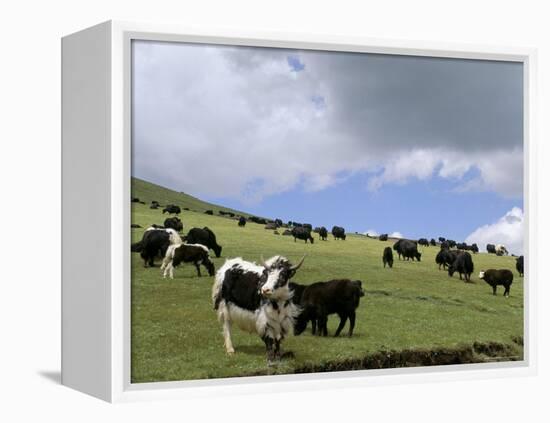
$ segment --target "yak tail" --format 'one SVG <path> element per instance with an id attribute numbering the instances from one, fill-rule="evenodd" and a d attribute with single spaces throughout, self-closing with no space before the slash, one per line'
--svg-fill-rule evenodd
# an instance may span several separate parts
<path id="1" fill-rule="evenodd" d="M 138 241 L 138 242 L 132 244 L 131 247 L 131 252 L 141 252 L 142 250 L 142 241 Z"/>

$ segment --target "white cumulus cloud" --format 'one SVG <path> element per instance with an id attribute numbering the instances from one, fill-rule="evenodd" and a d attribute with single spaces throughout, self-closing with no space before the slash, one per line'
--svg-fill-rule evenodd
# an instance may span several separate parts
<path id="1" fill-rule="evenodd" d="M 481 250 L 485 249 L 486 244 L 502 244 L 506 246 L 509 252 L 518 255 L 523 254 L 523 240 L 524 236 L 523 227 L 524 215 L 522 209 L 514 207 L 494 223 L 484 225 L 478 228 L 467 237 L 465 242 L 469 244 L 473 243 L 477 243 Z"/>

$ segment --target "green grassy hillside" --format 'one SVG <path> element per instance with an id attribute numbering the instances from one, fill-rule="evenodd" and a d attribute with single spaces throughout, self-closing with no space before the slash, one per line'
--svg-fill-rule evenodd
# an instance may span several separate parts
<path id="1" fill-rule="evenodd" d="M 243 212 L 209 203 L 187 194 L 168 189 L 152 183 L 133 177 L 131 181 L 132 189 L 131 198 L 137 197 L 140 201 L 144 201 L 148 207 L 154 199 L 162 205 L 174 204 L 184 208 L 188 208 L 193 211 L 199 212 L 203 212 L 207 210 L 213 210 L 216 215 L 220 210 L 248 217 L 250 214 Z"/>
<path id="2" fill-rule="evenodd" d="M 175 270 L 175 280 L 163 279 L 159 267 L 145 269 L 138 254 L 132 254 L 132 382 L 144 382 L 317 371 L 406 366 L 523 359 L 523 279 L 515 272 L 515 259 L 481 253 L 473 256 L 475 269 L 470 285 L 437 269 L 434 259 L 439 247 L 421 247 L 422 262 L 407 262 L 396 260 L 393 269 L 382 267 L 382 249 L 393 242 L 383 242 L 365 237 L 349 235 L 346 241 L 318 241 L 311 245 L 263 229 L 263 225 L 249 223 L 241 229 L 235 220 L 185 210 L 180 216 L 185 226 L 184 233 L 190 228 L 207 226 L 214 231 L 223 249 L 221 258 L 213 260 L 218 269 L 227 258 L 239 256 L 255 262 L 279 253 L 294 261 L 307 254 L 306 261 L 293 280 L 305 284 L 337 278 L 361 279 L 366 292 L 357 311 L 357 322 L 353 338 L 314 337 L 309 330 L 302 335 L 284 340 L 283 349 L 294 352 L 294 358 L 286 359 L 276 366 L 267 367 L 263 343 L 258 336 L 241 332 L 237 327 L 233 329 L 234 356 L 226 356 L 221 331 L 210 298 L 213 277 L 197 278 L 194 266 L 185 265 Z M 134 180 L 134 194 L 149 203 L 151 199 L 193 205 L 192 209 L 203 210 L 206 206 L 198 200 Z M 480 269 L 507 268 L 514 270 L 514 278 L 510 298 L 504 298 L 502 286 L 493 297 L 491 287 L 476 277 Z M 165 217 L 160 210 L 150 210 L 148 205 L 133 204 L 132 222 L 144 227 L 132 230 L 133 243 L 141 238 L 144 228 L 153 223 L 161 224 Z M 329 335 L 334 333 L 339 318 L 332 315 L 329 319 Z"/>

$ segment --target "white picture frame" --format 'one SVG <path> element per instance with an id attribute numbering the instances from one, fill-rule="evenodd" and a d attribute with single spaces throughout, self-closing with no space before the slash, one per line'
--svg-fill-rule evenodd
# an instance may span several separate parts
<path id="1" fill-rule="evenodd" d="M 535 124 L 535 96 L 536 50 L 525 48 L 472 45 L 282 33 L 244 32 L 140 23 L 110 21 L 62 38 L 62 244 L 62 384 L 110 402 L 226 394 L 269 392 L 404 383 L 433 382 L 452 379 L 461 380 L 532 375 L 537 369 L 536 344 L 536 294 L 537 274 L 535 256 L 537 216 L 534 192 L 537 188 L 536 145 L 532 129 Z M 524 63 L 524 178 L 525 232 L 524 361 L 492 363 L 270 376 L 261 376 L 208 380 L 130 384 L 130 176 L 131 78 L 130 47 L 132 39 L 378 53 L 425 56 L 514 61 Z"/>

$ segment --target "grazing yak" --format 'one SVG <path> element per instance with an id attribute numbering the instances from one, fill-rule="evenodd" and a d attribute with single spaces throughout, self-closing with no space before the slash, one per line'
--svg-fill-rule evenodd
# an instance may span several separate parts
<path id="1" fill-rule="evenodd" d="M 213 210 L 207 210 L 203 213 L 208 215 L 212 215 L 214 214 Z"/>
<path id="2" fill-rule="evenodd" d="M 158 257 L 161 258 L 165 256 L 167 250 L 170 245 L 180 244 L 184 243 L 175 230 L 170 228 L 164 229 L 160 229 L 151 227 L 151 228 L 146 229 L 140 242 L 132 245 L 132 251 L 139 251 L 144 262 L 145 267 L 154 267 L 154 259 Z M 139 244 L 139 250 L 137 244 Z"/>
<path id="3" fill-rule="evenodd" d="M 323 226 L 320 229 L 319 227 L 319 232 L 318 230 L 320 240 L 327 241 L 328 233 L 327 228 Z"/>
<path id="4" fill-rule="evenodd" d="M 493 289 L 493 295 L 496 295 L 496 291 L 497 285 L 502 285 L 505 289 L 503 296 L 509 297 L 510 287 L 513 281 L 513 274 L 510 270 L 506 269 L 487 269 L 489 270 L 479 272 L 479 278 L 486 281 Z"/>
<path id="5" fill-rule="evenodd" d="M 271 223 L 267 223 L 264 227 L 264 229 L 269 230 L 273 230 L 277 229 L 278 226 L 277 225 L 275 222 L 269 222 Z"/>
<path id="6" fill-rule="evenodd" d="M 413 241 L 404 239 L 400 239 L 394 244 L 393 248 L 398 254 L 399 260 L 403 255 L 403 259 L 412 260 L 414 261 L 415 257 L 419 261 L 421 261 L 421 253 L 418 252 L 417 247 L 417 243 Z"/>
<path id="7" fill-rule="evenodd" d="M 231 338 L 231 327 L 234 323 L 240 328 L 251 333 L 257 333 L 265 344 L 268 362 L 281 357 L 281 343 L 287 335 L 292 334 L 295 319 L 299 311 L 298 306 L 291 300 L 292 294 L 288 282 L 293 277 L 304 261 L 304 256 L 296 266 L 283 256 L 274 256 L 260 265 L 246 261 L 241 258 L 234 258 L 226 261 L 216 274 L 212 292 L 212 298 L 214 309 L 223 328 L 224 343 L 227 354 L 235 353 Z"/>
<path id="8" fill-rule="evenodd" d="M 505 246 L 501 244 L 497 244 L 495 247 L 497 257 L 498 256 L 508 255 L 509 254 Z"/>
<path id="9" fill-rule="evenodd" d="M 246 224 L 246 218 L 242 216 L 240 216 L 238 222 L 238 226 L 240 227 L 244 227 Z"/>
<path id="10" fill-rule="evenodd" d="M 452 248 L 456 247 L 457 244 L 456 241 L 452 240 L 446 240 L 446 241 L 448 244 L 450 248 Z"/>
<path id="11" fill-rule="evenodd" d="M 337 226 L 333 226 L 332 231 L 331 230 L 332 234 L 333 235 L 335 240 L 340 239 L 345 240 L 346 238 L 345 229 L 342 227 Z"/>
<path id="12" fill-rule="evenodd" d="M 306 245 L 308 240 L 313 244 L 314 243 L 314 239 L 311 235 L 311 230 L 308 228 L 304 226 L 300 227 L 294 227 L 291 232 L 295 242 L 296 242 L 296 239 L 300 239 L 305 241 Z"/>
<path id="13" fill-rule="evenodd" d="M 468 252 L 462 251 L 457 254 L 455 259 L 453 263 L 448 267 L 448 274 L 451 278 L 453 276 L 454 272 L 458 272 L 461 280 L 464 274 L 464 282 L 470 282 L 470 277 L 474 270 L 474 266 L 471 255 Z"/>
<path id="14" fill-rule="evenodd" d="M 447 254 L 450 252 L 446 249 L 440 249 L 435 258 L 436 265 L 437 263 L 439 267 L 439 271 L 443 265 L 444 270 L 447 266 Z"/>
<path id="15" fill-rule="evenodd" d="M 474 243 L 471 245 L 469 245 L 465 243 L 457 243 L 457 249 L 471 251 L 474 253 L 478 253 L 479 251 L 479 249 L 476 243 Z"/>
<path id="16" fill-rule="evenodd" d="M 385 268 L 387 264 L 391 269 L 393 266 L 393 254 L 392 250 L 388 245 L 383 251 L 383 258 L 382 256 L 384 268 Z"/>
<path id="17" fill-rule="evenodd" d="M 388 239 L 388 234 L 381 234 L 378 239 L 381 241 L 387 241 Z"/>
<path id="18" fill-rule="evenodd" d="M 430 241 L 430 245 L 432 246 L 436 246 L 436 242 L 434 238 L 433 237 Z"/>
<path id="19" fill-rule="evenodd" d="M 247 219 L 250 221 L 258 224 L 262 224 L 264 225 L 268 223 L 266 219 L 254 216 L 251 216 Z"/>
<path id="20" fill-rule="evenodd" d="M 140 203 L 140 199 L 136 197 L 135 197 L 131 199 L 131 202 L 134 203 Z"/>
<path id="21" fill-rule="evenodd" d="M 443 237 L 439 237 L 438 239 L 440 243 L 444 242 L 447 240 Z"/>
<path id="22" fill-rule="evenodd" d="M 494 244 L 487 244 L 486 247 L 487 252 L 489 253 L 496 254 L 496 249 Z"/>
<path id="23" fill-rule="evenodd" d="M 426 238 L 420 238 L 418 241 L 418 245 L 424 246 L 428 246 L 430 245 L 429 242 Z"/>
<path id="24" fill-rule="evenodd" d="M 328 317 L 331 314 L 338 314 L 340 322 L 334 336 L 338 337 L 348 319 L 350 320 L 348 336 L 352 337 L 355 324 L 356 316 L 356 309 L 359 307 L 360 297 L 364 296 L 364 292 L 362 288 L 362 282 L 358 280 L 340 279 L 342 280 L 333 280 L 326 282 L 319 282 L 300 288 L 302 291 L 299 299 L 300 313 L 299 313 L 294 327 L 296 336 L 301 334 L 306 328 L 309 321 L 312 321 L 312 333 L 327 337 L 328 333 L 327 327 Z"/>
<path id="25" fill-rule="evenodd" d="M 214 276 L 215 272 L 215 267 L 209 257 L 208 248 L 199 244 L 176 244 L 169 246 L 166 252 L 165 257 L 161 266 L 161 270 L 163 270 L 163 276 L 165 279 L 168 273 L 171 279 L 173 279 L 173 272 L 175 267 L 182 263 L 193 263 L 196 268 L 198 277 L 201 277 L 200 264 L 202 264 L 207 270 L 210 276 Z"/>
<path id="26" fill-rule="evenodd" d="M 138 224 L 131 224 L 131 228 L 140 228 L 142 227 Z"/>
<path id="27" fill-rule="evenodd" d="M 167 213 L 172 214 L 180 214 L 181 212 L 181 210 L 179 206 L 175 205 L 167 205 L 163 210 L 163 214 Z"/>
<path id="28" fill-rule="evenodd" d="M 518 272 L 520 276 L 524 276 L 524 256 L 522 255 L 516 259 L 516 269 Z"/>
<path id="29" fill-rule="evenodd" d="M 217 258 L 219 258 L 222 250 L 222 246 L 218 245 L 217 243 L 215 234 L 207 227 L 201 228 L 194 228 L 190 229 L 186 237 L 186 242 L 190 244 L 201 244 L 214 251 Z"/>
<path id="30" fill-rule="evenodd" d="M 290 236 L 292 235 L 292 231 L 288 229 L 286 229 L 283 233 L 282 235 L 285 236 Z"/>
<path id="31" fill-rule="evenodd" d="M 469 246 L 467 244 L 464 249 L 470 251 L 471 251 L 475 254 L 477 254 L 479 251 L 479 249 L 476 243 L 473 243 L 473 244 Z"/>
<path id="32" fill-rule="evenodd" d="M 439 270 L 441 270 L 441 265 L 445 269 L 453 264 L 456 258 L 459 253 L 457 250 L 441 249 L 436 256 L 435 261 L 437 262 L 435 263 L 439 265 Z"/>
<path id="33" fill-rule="evenodd" d="M 171 228 L 177 231 L 177 232 L 181 232 L 183 230 L 184 226 L 181 220 L 177 217 L 173 217 L 165 219 L 164 223 L 164 227 L 167 228 Z"/>

